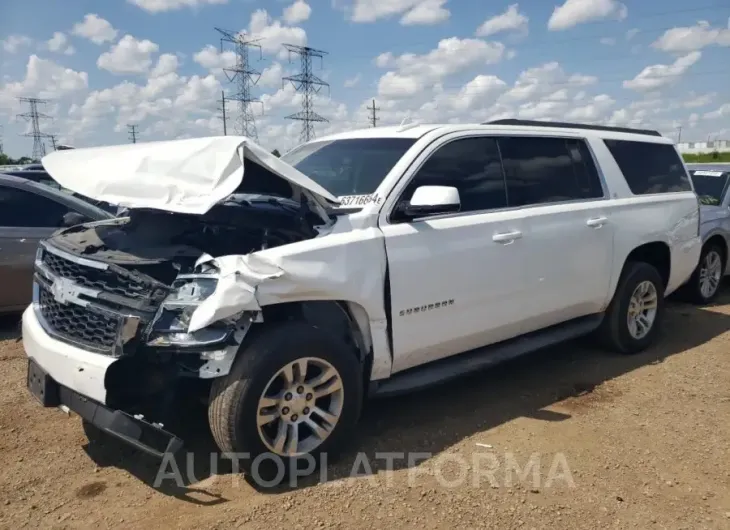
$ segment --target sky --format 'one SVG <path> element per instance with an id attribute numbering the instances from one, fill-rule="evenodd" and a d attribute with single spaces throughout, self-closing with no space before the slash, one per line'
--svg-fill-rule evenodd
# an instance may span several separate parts
<path id="1" fill-rule="evenodd" d="M 29 131 L 29 123 L 16 115 L 29 110 L 17 97 L 39 97 L 49 100 L 39 109 L 50 118 L 41 120 L 42 130 L 75 147 L 127 143 L 129 124 L 136 124 L 138 142 L 222 134 L 221 91 L 234 96 L 237 84 L 228 81 L 223 68 L 235 65 L 236 56 L 227 44 L 221 54 L 219 27 L 258 42 L 250 50 L 251 68 L 261 73 L 251 94 L 261 102 L 253 105 L 258 143 L 284 152 L 299 144 L 302 123 L 284 118 L 301 110 L 302 96 L 283 77 L 300 72 L 300 57 L 287 53 L 283 45 L 308 46 L 328 53 L 312 62 L 314 74 L 330 85 L 315 97 L 314 110 L 329 121 L 315 124 L 315 136 L 370 126 L 368 106 L 375 100 L 379 125 L 396 124 L 407 118 L 421 123 L 466 123 L 508 118 L 572 121 L 658 129 L 666 135 L 686 141 L 730 138 L 730 3 L 726 0 L 525 0 L 519 1 L 401 0 L 0 0 L 0 131 L 5 152 L 13 157 L 30 155 L 34 140 L 21 135 Z M 237 103 L 228 101 L 228 134 L 236 134 Z"/>

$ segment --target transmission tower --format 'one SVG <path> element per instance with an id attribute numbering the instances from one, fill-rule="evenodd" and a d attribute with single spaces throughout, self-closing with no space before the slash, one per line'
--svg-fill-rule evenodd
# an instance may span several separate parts
<path id="1" fill-rule="evenodd" d="M 225 137 L 227 134 L 227 126 L 226 103 L 226 98 L 225 93 L 223 90 L 221 93 L 221 107 L 218 109 L 221 113 L 221 118 L 223 126 L 223 133 Z"/>
<path id="2" fill-rule="evenodd" d="M 1 124 L 0 127 L 0 155 L 4 154 L 3 141 L 3 134 L 4 128 Z"/>
<path id="3" fill-rule="evenodd" d="M 375 106 L 375 101 L 373 98 L 372 105 L 373 106 L 367 107 L 370 111 L 370 115 L 369 119 L 372 125 L 372 127 L 376 127 L 379 120 L 376 113 L 381 109 Z"/>
<path id="4" fill-rule="evenodd" d="M 41 132 L 40 127 L 40 120 L 45 119 L 53 119 L 49 116 L 38 111 L 39 105 L 45 105 L 48 101 L 43 99 L 35 98 L 28 98 L 22 97 L 17 99 L 22 103 L 28 103 L 29 107 L 29 112 L 17 115 L 18 118 L 22 118 L 31 123 L 31 132 L 22 134 L 21 136 L 32 137 L 34 141 L 32 155 L 33 160 L 39 161 L 46 153 L 44 138 L 50 138 L 51 135 Z"/>
<path id="5" fill-rule="evenodd" d="M 229 68 L 223 68 L 229 81 L 236 84 L 236 91 L 233 95 L 229 95 L 226 99 L 238 102 L 237 133 L 258 141 L 258 137 L 254 114 L 252 110 L 252 104 L 261 103 L 263 112 L 263 104 L 260 100 L 253 98 L 251 93 L 252 87 L 258 83 L 261 73 L 250 66 L 249 48 L 258 48 L 261 55 L 261 47 L 258 43 L 260 39 L 253 39 L 241 32 L 233 32 L 221 29 L 215 28 L 221 35 L 221 53 L 224 48 L 224 43 L 232 44 L 236 57 L 236 66 Z"/>
<path id="6" fill-rule="evenodd" d="M 312 57 L 318 57 L 322 60 L 326 52 L 307 47 L 284 44 L 285 49 L 291 53 L 299 55 L 301 60 L 301 72 L 295 75 L 282 78 L 284 82 L 288 81 L 292 83 L 296 91 L 303 94 L 302 111 L 285 117 L 286 119 L 299 120 L 303 122 L 300 138 L 300 142 L 306 142 L 314 137 L 314 122 L 328 122 L 327 119 L 314 112 L 314 95 L 318 94 L 323 87 L 329 88 L 329 84 L 312 73 Z"/>
<path id="7" fill-rule="evenodd" d="M 52 145 L 54 151 L 58 150 L 57 145 L 57 135 L 53 134 L 50 135 L 50 138 Z"/>
<path id="8" fill-rule="evenodd" d="M 128 133 L 130 141 L 134 144 L 136 144 L 137 138 L 137 127 L 139 127 L 135 124 L 130 124 L 132 125 L 127 125 Z"/>

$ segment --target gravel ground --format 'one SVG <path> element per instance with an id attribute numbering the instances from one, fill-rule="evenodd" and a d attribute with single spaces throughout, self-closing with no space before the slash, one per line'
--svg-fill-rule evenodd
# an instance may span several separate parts
<path id="1" fill-rule="evenodd" d="M 646 528 L 730 529 L 730 296 L 726 293 L 714 307 L 701 309 L 676 303 L 669 306 L 663 338 L 652 350 L 635 357 L 619 357 L 599 352 L 583 341 L 548 350 L 452 384 L 402 398 L 372 402 L 365 413 L 353 449 L 327 469 L 327 476 L 300 482 L 298 487 L 263 492 L 229 471 L 223 462 L 207 459 L 213 445 L 204 422 L 191 426 L 194 455 L 184 483 L 167 480 L 154 488 L 160 464 L 140 454 L 106 445 L 87 444 L 79 419 L 36 404 L 24 389 L 25 359 L 13 322 L 6 322 L 0 337 L 0 528 L 248 528 L 255 529 L 382 528 L 557 528 Z M 389 470 L 383 453 L 400 453 Z"/>

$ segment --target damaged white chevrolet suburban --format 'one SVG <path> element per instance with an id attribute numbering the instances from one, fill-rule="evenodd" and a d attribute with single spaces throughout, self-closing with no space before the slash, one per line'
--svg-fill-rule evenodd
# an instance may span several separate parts
<path id="1" fill-rule="evenodd" d="M 375 128 L 337 135 L 304 144 L 279 159 L 244 138 L 217 137 L 54 152 L 43 159 L 44 168 L 63 186 L 91 198 L 129 208 L 128 217 L 63 229 L 43 243 L 37 254 L 33 304 L 23 314 L 23 342 L 29 359 L 28 388 L 45 406 L 62 406 L 81 415 L 88 432 L 103 433 L 159 456 L 183 445 L 167 418 L 180 413 L 191 396 L 204 397 L 213 436 L 222 451 L 260 455 L 278 455 L 286 465 L 301 456 L 335 452 L 353 432 L 364 398 L 405 392 L 457 376 L 570 338 L 594 332 L 613 350 L 629 354 L 646 349 L 657 336 L 665 297 L 685 282 L 697 265 L 700 249 L 698 203 L 683 163 L 671 141 L 652 131 L 506 120 L 480 125 L 423 125 Z"/>

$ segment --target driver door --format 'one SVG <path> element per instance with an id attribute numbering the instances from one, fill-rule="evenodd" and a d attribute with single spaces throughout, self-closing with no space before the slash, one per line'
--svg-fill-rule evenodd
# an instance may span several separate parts
<path id="1" fill-rule="evenodd" d="M 388 215 L 380 218 L 387 253 L 393 329 L 393 373 L 513 337 L 520 333 L 522 314 L 527 295 L 525 287 L 525 250 L 521 236 L 523 225 L 520 212 L 508 209 L 505 182 L 496 142 L 493 138 L 482 136 L 456 136 L 446 140 L 436 149 L 424 154 L 414 165 L 417 169 Z M 452 186 L 458 189 L 461 205 L 460 212 L 409 219 L 399 214 L 399 204 L 409 200 L 416 188 L 424 185 Z"/>

